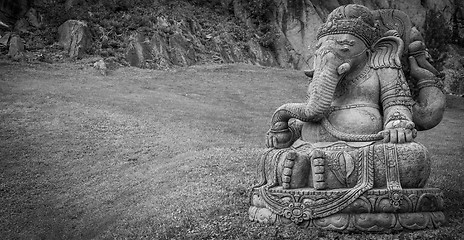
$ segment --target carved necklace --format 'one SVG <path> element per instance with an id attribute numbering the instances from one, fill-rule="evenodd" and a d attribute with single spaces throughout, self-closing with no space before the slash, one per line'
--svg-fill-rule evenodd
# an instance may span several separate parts
<path id="1" fill-rule="evenodd" d="M 361 72 L 355 77 L 351 79 L 347 79 L 347 78 L 342 79 L 338 85 L 337 84 L 336 96 L 339 97 L 345 94 L 349 89 L 354 87 L 364 82 L 371 76 L 372 70 L 369 64 L 366 64 Z"/>

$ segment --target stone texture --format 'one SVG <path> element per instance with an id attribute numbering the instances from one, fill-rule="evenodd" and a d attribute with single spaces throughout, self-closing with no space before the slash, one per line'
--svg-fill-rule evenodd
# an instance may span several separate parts
<path id="1" fill-rule="evenodd" d="M 151 36 L 142 36 L 138 33 L 131 38 L 126 53 L 126 59 L 132 66 L 163 68 L 167 68 L 171 66 L 186 66 L 206 62 L 225 63 L 244 62 L 269 66 L 279 66 L 287 68 L 306 69 L 311 69 L 313 64 L 313 54 L 316 41 L 315 37 L 318 29 L 331 11 L 339 6 L 344 4 L 355 3 L 365 5 L 373 10 L 378 9 L 392 8 L 404 11 L 411 19 L 412 24 L 423 33 L 425 20 L 429 10 L 435 10 L 442 13 L 446 21 L 450 24 L 457 15 L 461 16 L 458 20 L 462 18 L 460 8 L 464 9 L 464 3 L 456 7 L 454 1 L 450 0 L 437 1 L 431 0 L 332 0 L 326 1 L 304 0 L 293 1 L 285 0 L 274 0 L 276 8 L 270 20 L 270 24 L 274 26 L 277 32 L 276 37 L 267 47 L 263 47 L 262 39 L 252 39 L 247 42 L 238 44 L 231 34 L 223 33 L 216 35 L 205 31 L 195 20 L 187 19 L 174 23 L 163 17 L 158 17 L 154 28 L 158 31 Z M 247 8 L 243 1 L 235 0 L 221 1 L 224 8 L 233 9 L 236 17 L 240 19 L 250 28 L 256 28 L 248 13 Z M 204 57 L 214 55 L 210 60 Z M 464 37 L 464 29 L 461 33 Z"/>
<path id="2" fill-rule="evenodd" d="M 93 65 L 94 68 L 99 71 L 102 75 L 106 76 L 108 72 L 107 73 L 108 69 L 107 65 L 103 59 L 99 59 L 101 60 L 95 62 Z"/>
<path id="3" fill-rule="evenodd" d="M 14 31 L 17 32 L 27 32 L 30 27 L 29 23 L 28 23 L 27 19 L 23 18 L 22 18 L 17 21 L 16 22 L 14 26 Z"/>
<path id="4" fill-rule="evenodd" d="M 20 37 L 15 35 L 16 36 L 12 36 L 9 41 L 9 47 L 8 56 L 9 56 L 14 59 L 17 60 L 22 57 L 22 56 L 24 52 L 24 45 L 23 41 Z"/>
<path id="5" fill-rule="evenodd" d="M 24 16 L 20 18 L 15 22 L 13 30 L 17 32 L 21 32 L 26 33 L 42 27 L 41 17 L 40 16 L 34 8 L 30 8 Z"/>
<path id="6" fill-rule="evenodd" d="M 303 219 L 299 226 L 305 228 L 317 228 L 326 230 L 347 232 L 351 231 L 356 232 L 378 232 L 396 230 L 394 231 L 408 230 L 406 231 L 432 228 L 437 228 L 447 223 L 443 211 L 443 195 L 439 189 L 430 188 L 428 189 L 422 189 L 402 190 L 400 195 L 404 196 L 404 202 L 412 203 L 421 207 L 416 210 L 409 204 L 402 205 L 399 211 L 389 202 L 389 194 L 385 191 L 372 190 L 363 195 L 363 200 L 356 201 L 351 205 L 347 207 L 340 213 L 325 217 L 316 219 Z M 257 191 L 252 191 L 252 195 L 251 199 L 252 205 L 249 209 L 249 219 L 260 223 L 271 224 L 286 224 L 291 223 L 290 219 L 276 214 L 269 210 Z M 303 190 L 299 192 L 307 194 L 311 192 Z M 298 211 L 294 213 L 299 213 L 304 211 Z"/>
<path id="7" fill-rule="evenodd" d="M 70 57 L 74 57 L 81 58 L 91 44 L 91 37 L 90 32 L 86 23 L 82 21 L 74 20 L 69 20 L 64 23 L 58 28 L 59 40 L 59 44 L 63 47 L 65 51 L 67 51 Z"/>
<path id="8" fill-rule="evenodd" d="M 279 65 L 286 67 L 293 66 L 298 69 L 305 69 L 312 68 L 312 54 L 317 30 L 330 12 L 338 6 L 351 3 L 360 4 L 365 6 L 373 10 L 393 8 L 404 11 L 411 19 L 412 24 L 417 27 L 419 31 L 424 32 L 424 24 L 428 10 L 436 10 L 443 14 L 447 23 L 451 26 L 453 21 L 453 17 L 457 16 L 458 32 L 464 37 L 464 5 L 463 1 L 444 0 L 440 1 L 432 0 L 396 0 L 392 1 L 384 0 L 330 0 L 326 1 L 304 0 L 295 1 L 283 0 L 275 0 L 277 8 L 271 21 L 274 22 L 285 38 L 277 42 L 276 52 Z M 241 1 L 235 0 L 233 4 L 236 17 L 240 19 L 249 26 L 253 26 Z M 294 64 L 288 64 L 289 61 Z"/>
<path id="9" fill-rule="evenodd" d="M 248 43 L 249 51 L 251 55 L 251 59 L 252 63 L 265 66 L 278 66 L 278 63 L 275 57 L 272 53 L 257 43 L 256 41 L 250 40 Z"/>
<path id="10" fill-rule="evenodd" d="M 143 44 L 146 44 L 141 34 L 137 34 L 130 37 L 129 41 L 130 41 L 128 49 L 126 53 L 126 61 L 132 66 L 140 67 L 144 67 L 145 61 L 144 47 Z M 149 47 L 145 47 L 146 50 Z"/>
<path id="11" fill-rule="evenodd" d="M 32 8 L 30 8 L 26 14 L 25 16 L 28 22 L 32 27 L 37 28 L 41 28 L 42 26 L 41 18 L 36 9 Z"/>
<path id="12" fill-rule="evenodd" d="M 174 66 L 188 66 L 205 62 L 226 63 L 243 62 L 267 66 L 278 66 L 275 57 L 270 50 L 263 47 L 253 40 L 238 45 L 231 34 L 225 32 L 216 36 L 208 35 L 204 35 L 203 31 L 197 22 L 191 19 L 183 21 L 179 24 L 172 24 L 160 17 L 157 22 L 157 31 L 151 36 L 146 36 L 141 33 L 137 33 L 130 37 L 128 47 L 126 51 L 126 61 L 132 66 L 147 68 L 165 69 Z M 213 55 L 213 58 L 207 57 Z"/>
<path id="13" fill-rule="evenodd" d="M 6 33 L 0 37 L 0 47 L 5 47 L 9 46 L 8 44 L 10 40 L 11 34 L 12 36 L 11 32 L 8 32 Z"/>
<path id="14" fill-rule="evenodd" d="M 418 131 L 431 129 L 441 121 L 446 103 L 441 87 L 441 79 L 436 75 L 436 71 L 425 58 L 425 44 L 419 41 L 412 45 L 411 52 L 403 51 L 404 42 L 408 43 L 412 25 L 406 13 L 388 8 L 374 13 L 366 7 L 353 4 L 337 8 L 331 12 L 321 27 L 322 36 L 317 43 L 320 53 L 314 63 L 314 74 L 308 88 L 306 101 L 283 104 L 275 110 L 265 138 L 268 149 L 259 157 L 258 184 L 253 186 L 249 214 L 251 220 L 264 223 L 287 224 L 292 222 L 298 225 L 338 231 L 371 231 L 414 230 L 439 227 L 446 222 L 443 212 L 443 197 L 440 189 L 424 188 L 431 172 L 430 154 L 426 147 L 414 140 Z M 409 75 L 419 91 L 417 97 L 412 96 L 408 87 L 408 81 L 404 74 L 405 63 L 399 57 L 404 54 L 411 59 Z M 394 30 L 396 34 L 381 38 Z M 334 0 L 325 4 L 335 4 Z M 297 15 L 305 17 L 305 12 Z"/>
<path id="15" fill-rule="evenodd" d="M 286 29 L 287 29 L 285 33 L 292 47 L 301 57 L 301 59 L 297 65 L 298 69 L 302 68 L 306 68 L 312 65 L 312 54 L 314 51 L 314 47 L 316 43 L 315 34 L 322 23 L 323 19 L 318 15 L 315 6 L 309 1 L 305 1 L 305 8 L 301 16 L 296 16 L 295 15 L 296 19 L 291 19 L 287 21 Z"/>

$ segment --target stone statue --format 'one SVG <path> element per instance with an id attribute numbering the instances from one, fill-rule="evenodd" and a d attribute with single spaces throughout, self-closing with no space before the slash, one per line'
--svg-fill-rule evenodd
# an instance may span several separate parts
<path id="1" fill-rule="evenodd" d="M 267 151 L 261 156 L 258 171 L 259 183 L 252 188 L 250 214 L 250 220 L 269 223 L 295 223 L 303 226 L 342 231 L 382 231 L 433 228 L 442 225 L 445 221 L 443 213 L 443 198 L 441 190 L 434 188 L 424 188 L 430 173 L 430 155 L 424 146 L 414 141 L 418 130 L 430 129 L 441 121 L 445 105 L 445 99 L 438 73 L 426 59 L 426 53 L 422 38 L 405 13 L 393 9 L 372 11 L 361 5 L 351 4 L 334 9 L 318 32 L 313 71 L 306 72 L 312 79 L 308 88 L 308 98 L 306 102 L 284 104 L 275 111 L 266 138 Z M 417 90 L 414 96 L 409 89 Z"/>

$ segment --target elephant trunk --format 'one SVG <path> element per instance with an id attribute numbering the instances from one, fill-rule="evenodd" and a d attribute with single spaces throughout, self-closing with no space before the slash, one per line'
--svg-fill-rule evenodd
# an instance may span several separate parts
<path id="1" fill-rule="evenodd" d="M 300 120 L 307 121 L 317 121 L 321 120 L 324 115 L 329 108 L 331 104 L 336 87 L 338 83 L 341 79 L 344 74 L 348 71 L 351 66 L 347 63 L 339 64 L 334 63 L 334 61 L 328 61 L 322 70 L 316 72 L 312 82 L 311 83 L 308 88 L 308 99 L 305 106 L 303 115 Z"/>
<path id="2" fill-rule="evenodd" d="M 319 56 L 321 61 L 314 61 L 318 63 L 315 69 L 313 79 L 309 85 L 307 95 L 308 93 L 308 100 L 304 103 L 291 103 L 285 104 L 278 108 L 274 114 L 271 122 L 273 130 L 280 130 L 288 126 L 280 124 L 283 122 L 286 123 L 291 118 L 295 118 L 305 122 L 314 121 L 320 121 L 329 108 L 337 85 L 341 78 L 350 70 L 351 66 L 350 64 L 342 61 L 332 50 L 326 50 Z M 278 123 L 281 125 L 276 125 Z"/>

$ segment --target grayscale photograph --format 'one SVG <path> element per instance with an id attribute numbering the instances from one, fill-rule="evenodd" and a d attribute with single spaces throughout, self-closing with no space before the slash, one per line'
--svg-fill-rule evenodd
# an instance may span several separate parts
<path id="1" fill-rule="evenodd" d="M 138 239 L 169 240 L 228 239 L 297 240 L 456 240 L 464 238 L 464 0 L 0 0 L 0 240 Z"/>

